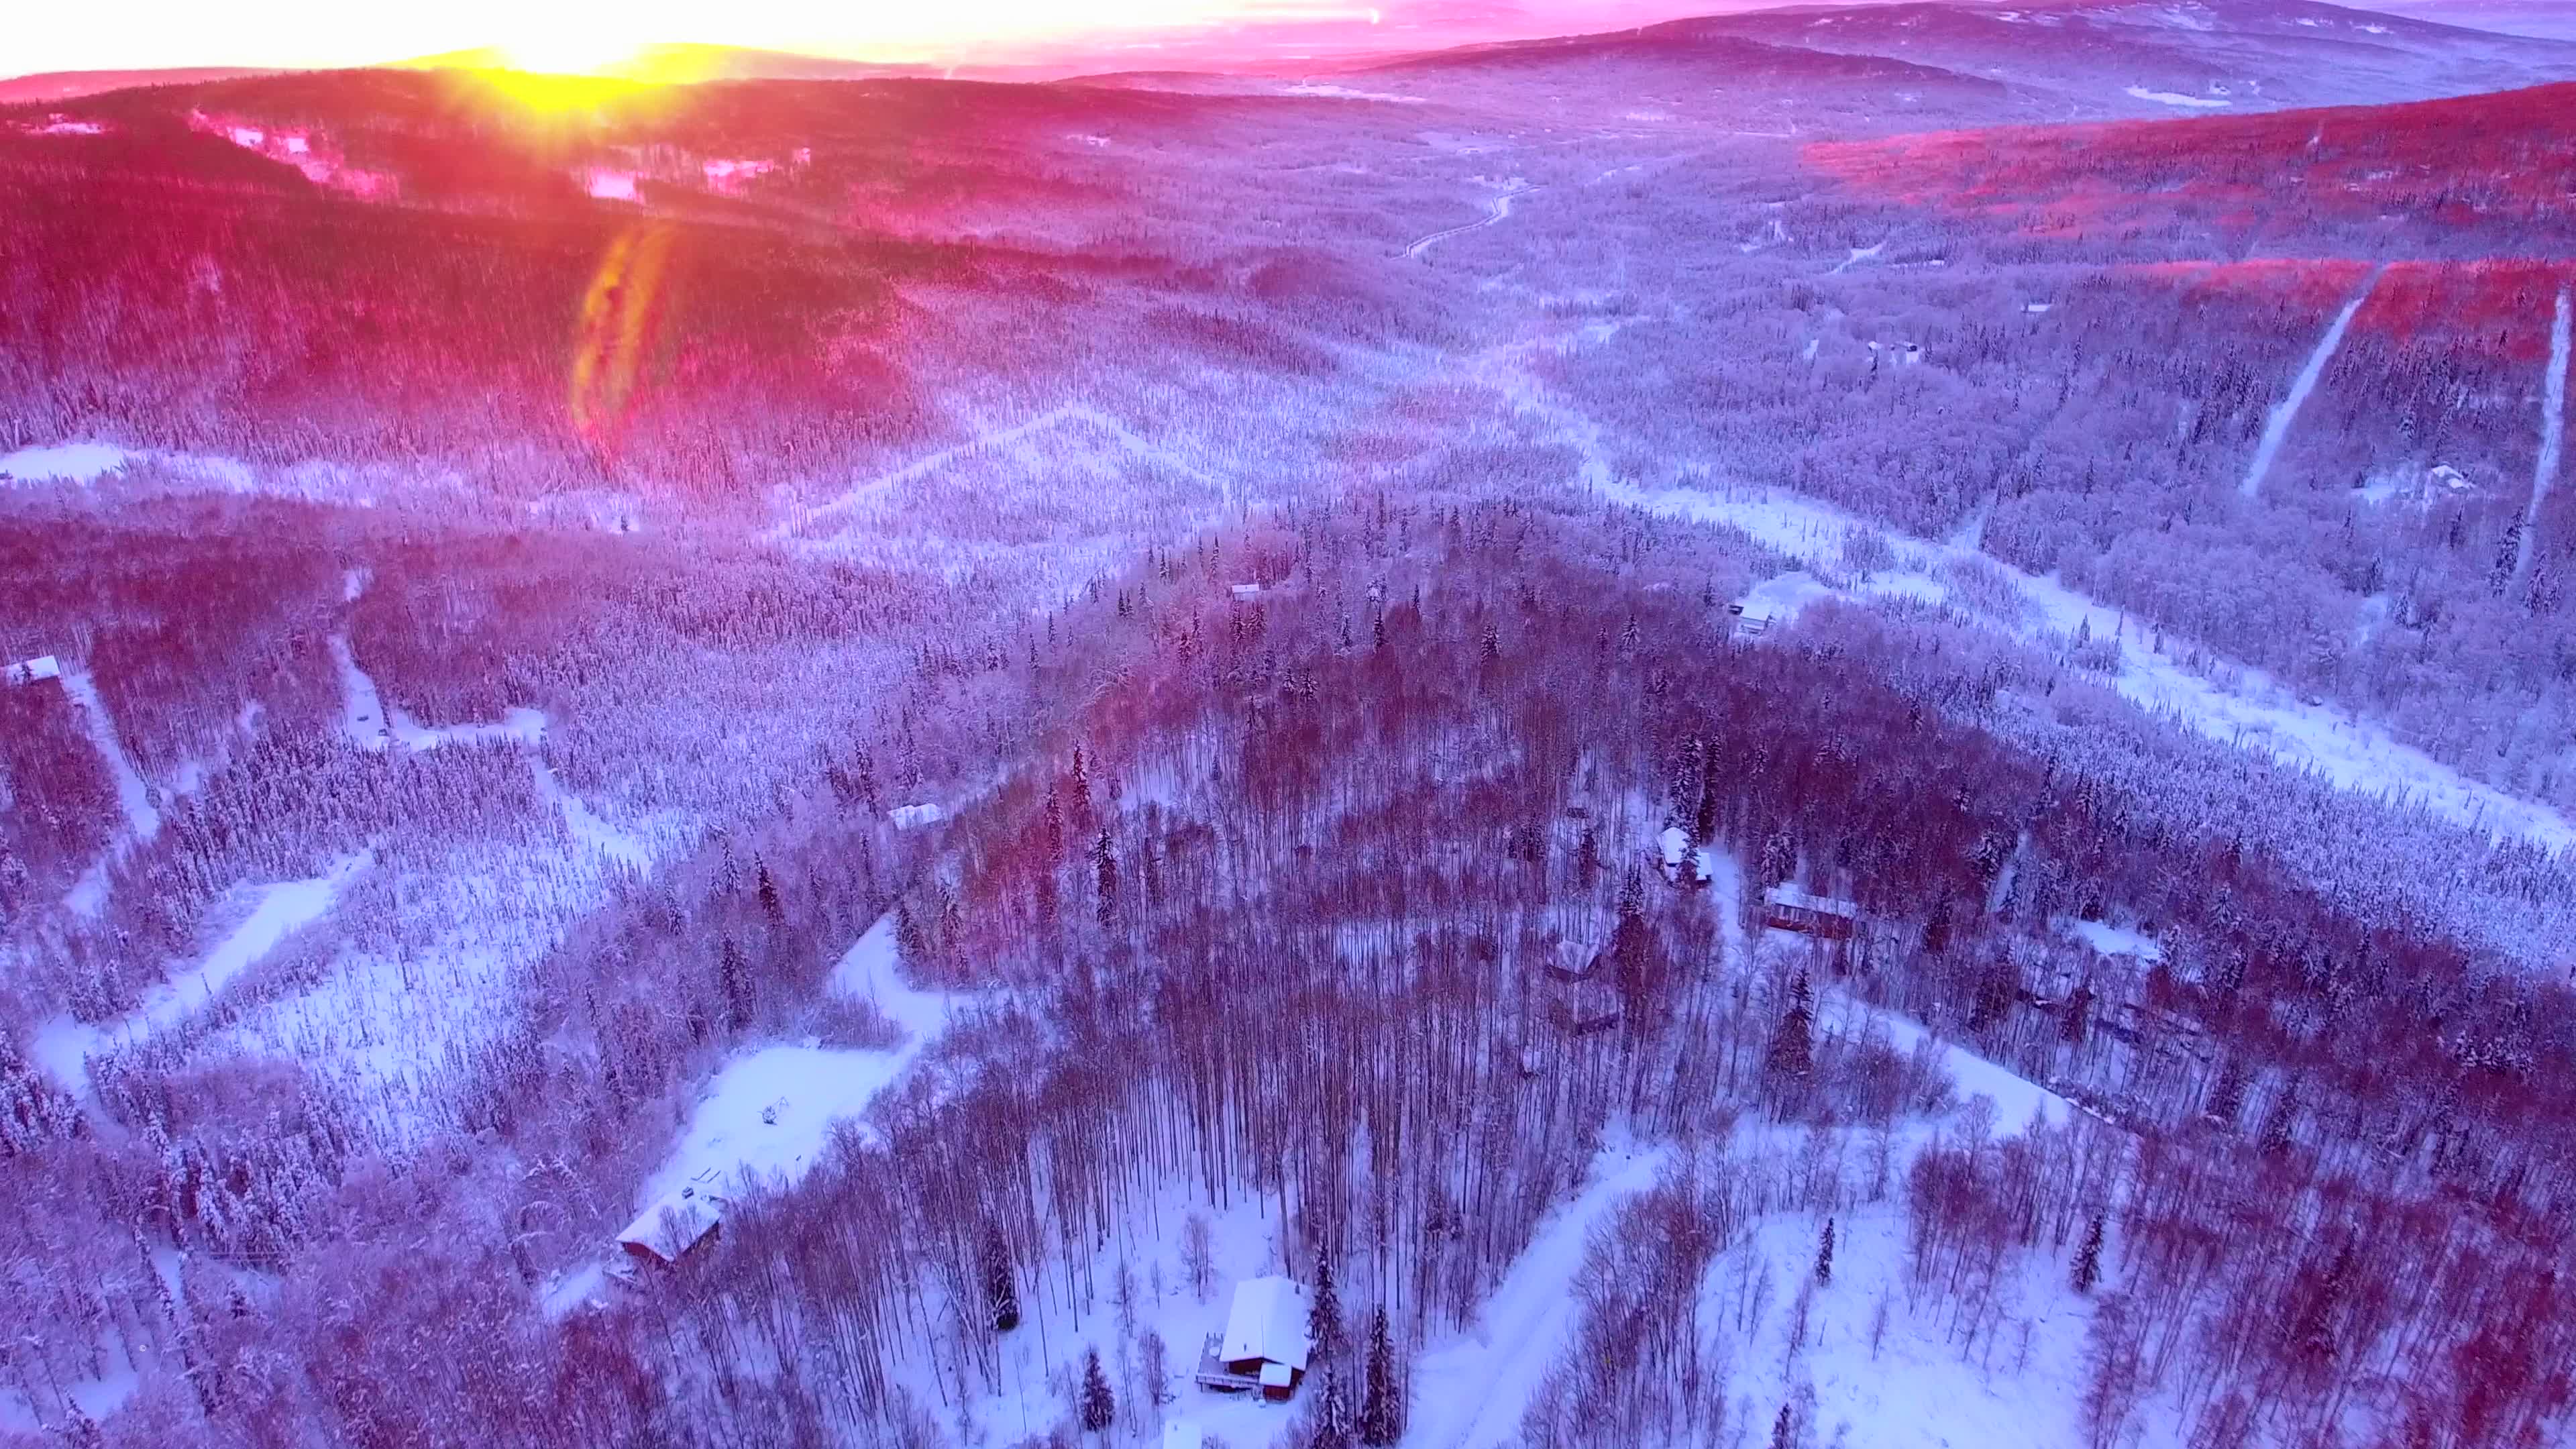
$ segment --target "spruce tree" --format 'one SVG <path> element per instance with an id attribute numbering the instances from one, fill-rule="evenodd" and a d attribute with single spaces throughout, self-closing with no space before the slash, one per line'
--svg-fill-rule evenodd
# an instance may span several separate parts
<path id="1" fill-rule="evenodd" d="M 1006 1243 L 997 1225 L 988 1225 L 982 1242 L 981 1259 L 990 1320 L 996 1332 L 1009 1332 L 1018 1326 L 1020 1318 L 1013 1267 Z"/>
<path id="2" fill-rule="evenodd" d="M 1324 1368 L 1322 1391 L 1318 1400 L 1309 1449 L 1348 1449 L 1352 1442 L 1352 1418 L 1347 1394 L 1339 1366 L 1329 1364 Z"/>
<path id="3" fill-rule="evenodd" d="M 1790 1005 L 1775 1030 L 1765 1058 L 1765 1074 L 1774 1090 L 1785 1095 L 1795 1089 L 1810 1073 L 1812 1052 L 1812 990 L 1802 971 L 1793 982 Z"/>
<path id="4" fill-rule="evenodd" d="M 2100 1258 L 2104 1237 L 2104 1219 L 2100 1213 L 2094 1213 L 2073 1265 L 2072 1286 L 2079 1295 L 2089 1294 L 2098 1281 L 2100 1273 Z"/>
<path id="5" fill-rule="evenodd" d="M 1372 1315 L 1364 1394 L 1358 1424 L 1358 1440 L 1368 1446 L 1393 1446 L 1401 1439 L 1404 1425 L 1403 1406 L 1395 1382 L 1389 1326 L 1384 1306 L 1380 1304 Z"/>
<path id="6" fill-rule="evenodd" d="M 1784 1402 L 1776 1418 L 1771 1443 L 1771 1449 L 1794 1449 L 1795 1440 L 1792 1408 Z"/>
<path id="7" fill-rule="evenodd" d="M 1814 1277 L 1817 1286 L 1831 1286 L 1835 1238 L 1835 1220 L 1829 1217 L 1824 1227 L 1814 1268 Z"/>
<path id="8" fill-rule="evenodd" d="M 1310 1307 L 1308 1330 L 1310 1343 L 1315 1354 L 1321 1357 L 1331 1357 L 1340 1346 L 1342 1322 L 1329 1253 L 1319 1249 L 1317 1257 L 1317 1283 Z"/>
<path id="9" fill-rule="evenodd" d="M 753 1010 L 753 989 L 748 961 L 739 944 L 729 935 L 723 938 L 720 949 L 719 979 L 726 1007 L 725 1024 L 729 1030 L 739 1030 L 748 1025 Z"/>
<path id="10" fill-rule="evenodd" d="M 1106 1431 L 1113 1424 L 1115 1417 L 1115 1399 L 1095 1348 L 1087 1347 L 1080 1405 L 1080 1422 L 1084 1430 L 1095 1433 Z"/>

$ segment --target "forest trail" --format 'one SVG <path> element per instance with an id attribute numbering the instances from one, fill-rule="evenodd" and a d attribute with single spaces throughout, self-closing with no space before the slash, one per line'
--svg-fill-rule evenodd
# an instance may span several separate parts
<path id="1" fill-rule="evenodd" d="M 984 432 L 856 484 L 825 503 L 792 511 L 789 517 L 757 535 L 761 541 L 774 544 L 794 544 L 815 525 L 847 514 L 901 485 L 925 477 L 948 464 L 985 449 L 1015 447 L 1036 435 L 1066 424 L 1087 423 L 1111 435 L 1134 455 L 1164 464 L 1192 480 L 1219 491 L 1230 508 L 1234 496 L 1230 483 L 1209 473 L 1161 445 L 1137 433 L 1118 418 L 1082 403 L 1064 404 L 1013 426 Z"/>
<path id="2" fill-rule="evenodd" d="M 85 665 L 63 669 L 60 679 L 63 689 L 80 713 L 83 732 L 100 756 L 116 786 L 119 805 L 135 838 L 148 841 L 159 833 L 160 817 L 149 788 L 134 766 L 92 676 Z"/>
<path id="3" fill-rule="evenodd" d="M 1492 1449 L 1519 1443 L 1521 1418 L 1534 1391 L 1556 1362 L 1580 1311 L 1571 1289 L 1584 1260 L 1590 1235 L 1627 1198 L 1652 1186 L 1669 1154 L 1660 1147 L 1632 1154 L 1606 1148 L 1595 1161 L 1592 1182 L 1550 1216 L 1479 1310 L 1473 1327 L 1425 1353 L 1413 1377 L 1417 1410 L 1404 1442 L 1422 1449 Z"/>
<path id="4" fill-rule="evenodd" d="M 345 629 L 328 640 L 343 686 L 343 733 L 354 747 L 376 754 L 398 744 L 407 752 L 418 753 L 454 744 L 512 744 L 523 747 L 540 793 L 556 807 L 574 841 L 639 872 L 650 867 L 653 850 L 645 838 L 618 828 L 590 809 L 554 772 L 544 759 L 542 745 L 550 720 L 542 710 L 520 707 L 507 710 L 501 720 L 426 727 L 401 710 L 385 705 L 378 683 L 356 660 Z M 352 572 L 346 597 L 352 601 L 365 589 L 365 575 Z"/>
<path id="5" fill-rule="evenodd" d="M 1407 259 L 1419 259 L 1434 245 L 1470 231 L 1498 224 L 1510 216 L 1514 200 L 1539 188 L 1517 183 L 1513 188 L 1488 201 L 1488 214 L 1483 218 L 1426 235 L 1405 247 L 1401 255 Z"/>
<path id="6" fill-rule="evenodd" d="M 2248 499 L 2257 497 L 2300 409 L 2319 382 L 2355 316 L 2369 298 L 2387 267 L 2384 263 L 2372 268 L 2353 297 L 2346 302 L 2296 377 L 2288 395 L 2272 409 L 2240 492 Z"/>
<path id="7" fill-rule="evenodd" d="M 267 956 L 290 935 L 326 915 L 345 886 L 373 860 L 368 851 L 342 858 L 324 876 L 262 885 L 252 910 L 194 965 L 144 992 L 135 1009 L 111 1023 L 85 1024 L 64 1016 L 37 1031 L 31 1053 L 67 1088 L 77 1093 L 87 1090 L 87 1057 L 104 1047 L 144 1040 L 181 1022 L 204 1007 L 229 982 Z"/>
<path id="8" fill-rule="evenodd" d="M 2513 577 L 2518 583 L 2527 577 L 2532 561 L 2542 504 L 2560 468 L 2563 455 L 2571 344 L 2571 289 L 2563 285 L 2556 297 L 2550 359 L 2544 378 L 2542 437 L 2531 491 L 2518 540 Z"/>

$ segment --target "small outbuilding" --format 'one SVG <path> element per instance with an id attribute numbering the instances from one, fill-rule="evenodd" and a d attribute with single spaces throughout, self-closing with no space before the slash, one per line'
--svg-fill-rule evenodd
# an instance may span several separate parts
<path id="1" fill-rule="evenodd" d="M 1292 1396 L 1305 1371 L 1311 1349 L 1306 1330 L 1311 1307 L 1305 1288 L 1287 1277 L 1275 1275 L 1245 1280 L 1237 1285 L 1223 1332 L 1207 1337 L 1195 1381 L 1203 1387 L 1228 1392 L 1258 1390 L 1266 1399 L 1285 1400 Z"/>
<path id="2" fill-rule="evenodd" d="M 11 664 L 0 670 L 0 678 L 10 685 L 28 685 L 43 681 L 60 679 L 61 667 L 57 657 L 49 654 L 35 657 Z"/>

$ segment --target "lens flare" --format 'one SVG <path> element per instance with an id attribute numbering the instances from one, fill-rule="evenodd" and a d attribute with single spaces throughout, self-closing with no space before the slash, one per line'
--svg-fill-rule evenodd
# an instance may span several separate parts
<path id="1" fill-rule="evenodd" d="M 584 297 L 576 330 L 568 409 L 574 432 L 601 458 L 613 457 L 632 412 L 638 385 L 658 337 L 665 306 L 665 280 L 674 236 L 669 226 L 657 223 L 626 229 L 611 243 Z"/>

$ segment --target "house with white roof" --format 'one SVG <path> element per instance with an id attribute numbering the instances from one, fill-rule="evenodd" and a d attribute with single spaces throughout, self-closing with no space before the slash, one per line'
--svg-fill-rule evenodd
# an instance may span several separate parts
<path id="1" fill-rule="evenodd" d="M 1311 1350 L 1306 1331 L 1311 1308 L 1306 1289 L 1287 1277 L 1275 1275 L 1246 1280 L 1237 1284 L 1224 1330 L 1207 1338 L 1195 1382 L 1204 1387 L 1226 1392 L 1257 1390 L 1272 1400 L 1291 1398 L 1306 1369 Z"/>
<path id="2" fill-rule="evenodd" d="M 672 1265 L 716 1234 L 721 1221 L 725 1200 L 702 1183 L 687 1184 L 650 1204 L 618 1235 L 617 1242 L 633 1264 Z"/>

